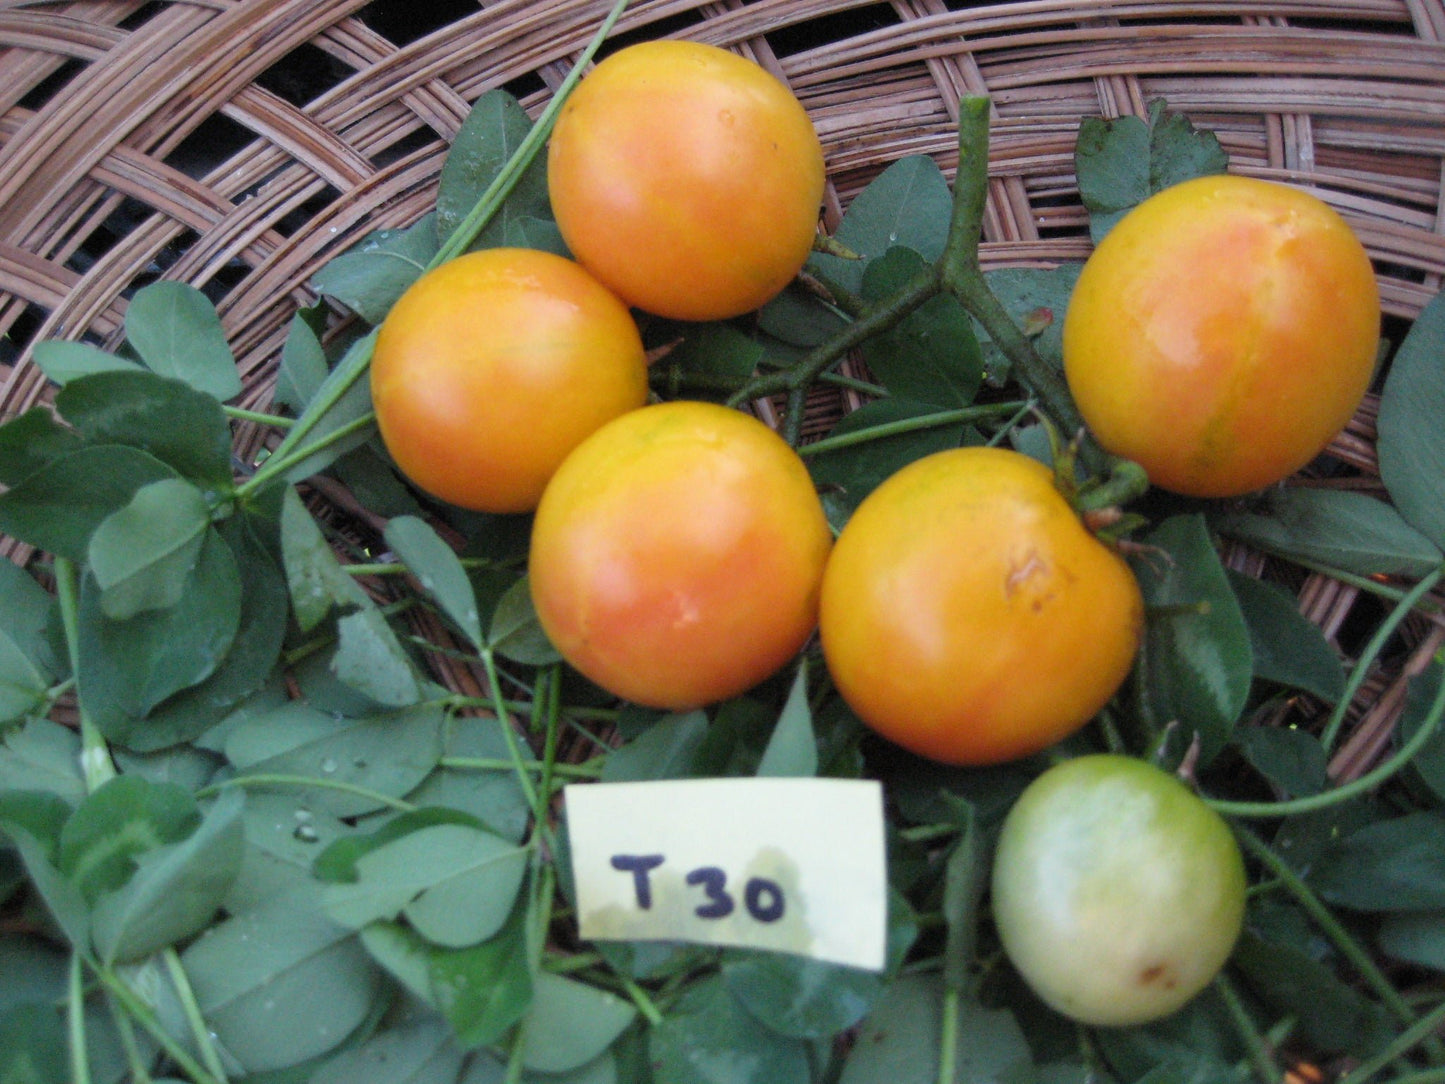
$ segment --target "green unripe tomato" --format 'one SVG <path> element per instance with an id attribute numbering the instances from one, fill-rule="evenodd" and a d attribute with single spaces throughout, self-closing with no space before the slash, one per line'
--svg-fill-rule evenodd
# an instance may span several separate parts
<path id="1" fill-rule="evenodd" d="M 1075 758 L 1047 770 L 1026 789 L 1004 821 L 993 866 L 992 902 L 995 921 L 1007 956 L 1037 995 L 1057 1011 L 1086 1024 L 1111 1027 L 1138 1024 L 1174 1013 L 1211 982 L 1230 954 L 1243 924 L 1246 878 L 1240 850 L 1227 824 L 1176 777 L 1132 756 L 1098 755 Z"/>

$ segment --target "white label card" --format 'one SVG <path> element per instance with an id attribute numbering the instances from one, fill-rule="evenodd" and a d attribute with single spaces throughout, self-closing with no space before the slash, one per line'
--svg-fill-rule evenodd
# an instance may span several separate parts
<path id="1" fill-rule="evenodd" d="M 777 950 L 877 971 L 885 966 L 888 897 L 882 789 L 876 781 L 799 778 L 730 778 L 605 784 L 576 784 L 564 788 L 581 937 L 591 940 L 672 940 Z"/>

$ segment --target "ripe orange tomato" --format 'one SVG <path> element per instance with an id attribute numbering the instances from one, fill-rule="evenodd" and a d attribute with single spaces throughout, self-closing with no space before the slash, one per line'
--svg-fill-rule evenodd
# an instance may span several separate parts
<path id="1" fill-rule="evenodd" d="M 820 144 L 806 111 L 785 86 L 756 63 L 722 49 L 693 41 L 640 42 L 607 57 L 576 86 L 560 113 L 549 144 L 548 183 L 553 212 L 566 243 L 578 260 L 628 303 L 656 315 L 689 321 L 729 318 L 756 309 L 783 289 L 808 257 L 816 231 L 824 185 L 824 162 Z"/>
<path id="2" fill-rule="evenodd" d="M 574 261 L 542 251 L 500 248 L 476 251 L 442 264 L 417 280 L 394 305 L 380 328 L 370 369 L 373 404 L 384 443 L 402 472 L 422 489 L 459 507 L 490 512 L 524 512 L 534 508 L 549 477 L 570 450 L 605 422 L 646 402 L 647 361 L 638 329 L 627 308 Z"/>
<path id="3" fill-rule="evenodd" d="M 1176 184 L 1147 199 L 1118 222 L 1086 262 L 1067 309 L 1062 335 L 1066 377 L 1085 422 L 1106 449 L 1143 465 L 1154 485 L 1203 498 L 1239 495 L 1276 482 L 1308 463 L 1347 422 L 1371 383 L 1380 332 L 1380 302 L 1370 258 L 1345 221 L 1319 198 L 1284 184 L 1221 174 Z"/>
<path id="4" fill-rule="evenodd" d="M 1029 785 L 1004 820 L 992 869 L 992 910 L 1004 950 L 1031 988 L 1049 1005 L 1072 1018 L 1097 1026 L 1137 1025 L 1175 1012 L 1202 990 L 1222 968 L 1240 935 L 1245 908 L 1246 874 L 1240 850 L 1227 824 L 1176 777 L 1133 757 L 1100 755 L 1075 758 L 1049 769 Z"/>
<path id="5" fill-rule="evenodd" d="M 838 690 L 861 719 L 885 737 L 920 755 L 951 764 L 983 766 L 1040 751 L 1083 726 L 1113 695 L 1131 668 L 1143 627 L 1141 590 L 1124 560 L 1092 535 L 1055 487 L 1050 469 L 1018 452 L 993 448 L 964 448 L 935 453 L 905 466 L 866 497 L 842 530 L 828 564 L 821 595 L 820 632 L 824 656 Z"/>
<path id="6" fill-rule="evenodd" d="M 562 656 L 581 673 L 616 696 L 647 706 L 671 709 L 692 708 L 740 694 L 779 670 L 799 651 L 816 625 L 818 589 L 832 536 L 803 461 L 777 434 L 752 416 L 715 404 L 679 401 L 645 407 L 612 421 L 579 446 L 564 462 L 545 491 L 534 522 L 529 561 L 531 593 L 542 626 Z"/>

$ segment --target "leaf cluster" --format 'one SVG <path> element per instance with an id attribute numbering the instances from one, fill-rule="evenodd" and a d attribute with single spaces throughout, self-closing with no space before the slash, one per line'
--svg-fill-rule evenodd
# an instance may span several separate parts
<path id="1" fill-rule="evenodd" d="M 531 613 L 525 575 L 526 518 L 464 514 L 409 489 L 376 436 L 364 376 L 374 329 L 407 284 L 459 247 L 514 243 L 561 250 L 535 149 L 546 128 L 497 90 L 478 100 L 443 166 L 435 211 L 408 228 L 371 234 L 315 276 L 326 303 L 297 313 L 279 361 L 273 417 L 226 405 L 241 390 L 215 309 L 191 287 L 158 282 L 133 296 L 120 349 L 45 342 L 34 356 L 59 389 L 53 402 L 0 425 L 0 530 L 44 552 L 32 570 L 0 566 L 0 1080 L 411 1081 L 680 1084 L 1277 1081 L 1293 1057 L 1334 1061 L 1352 1084 L 1389 1065 L 1400 1079 L 1439 1079 L 1445 945 L 1445 683 L 1434 661 L 1411 683 L 1392 752 L 1366 780 L 1342 785 L 1329 771 L 1353 697 L 1366 679 L 1404 654 L 1442 570 L 1445 449 L 1438 425 L 1445 304 L 1433 303 L 1391 352 L 1380 400 L 1381 493 L 1297 484 L 1229 504 L 1146 496 L 1131 507 L 1131 557 L 1150 610 L 1140 663 L 1120 696 L 1085 733 L 1031 760 L 983 771 L 925 764 L 871 738 L 834 692 L 814 650 L 758 690 L 704 710 L 668 715 L 614 702 L 563 665 Z M 1060 367 L 1058 325 L 1079 268 L 1003 269 L 950 280 L 970 228 L 964 175 L 953 189 L 929 157 L 896 161 L 857 197 L 801 283 L 747 319 L 695 326 L 645 319 L 657 394 L 741 401 L 780 392 L 795 436 L 808 388 L 845 385 L 865 401 L 820 439 L 799 445 L 837 529 L 878 482 L 922 454 L 966 444 L 1005 443 L 1047 460 L 1065 423 L 1039 381 Z M 985 888 L 992 837 L 1014 797 L 1055 758 L 1105 747 L 1184 767 L 1241 831 L 1254 879 L 1247 932 L 1224 978 L 1180 1014 L 1150 1027 L 1093 1032 L 1041 1006 L 1008 968 L 992 931 Z M 649 942 L 579 942 L 574 931 L 563 783 L 757 775 L 879 777 L 889 797 L 889 964 L 878 974 L 777 954 Z M 1076 173 L 1095 237 L 1152 190 L 1226 164 L 1216 141 L 1157 104 L 1146 119 L 1087 122 L 1080 131 Z M 1293 570 L 1319 572 L 1375 599 L 1378 622 L 1346 645 L 1301 615 L 1292 592 L 1228 567 L 1226 539 Z M 233 423 L 270 424 L 279 438 L 254 462 L 233 461 Z M 1080 495 L 1103 483 L 1085 455 L 1073 480 Z M 349 520 L 320 498 L 339 492 L 363 513 Z M 961 160 L 987 161 L 973 132 Z M 837 366 L 854 347 L 864 378 Z M 73 702 L 79 725 L 54 721 Z"/>

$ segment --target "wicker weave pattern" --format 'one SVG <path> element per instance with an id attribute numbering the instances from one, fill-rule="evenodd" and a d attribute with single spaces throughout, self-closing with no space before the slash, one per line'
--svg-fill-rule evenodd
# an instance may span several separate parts
<path id="1" fill-rule="evenodd" d="M 130 292 L 160 275 L 202 286 L 218 304 L 242 372 L 242 406 L 266 407 L 284 330 L 297 306 L 315 301 L 307 280 L 325 261 L 372 229 L 409 224 L 430 207 L 446 147 L 478 94 L 505 84 L 535 113 L 565 73 L 607 8 L 601 0 L 484 0 L 481 6 L 326 0 L 77 0 L 67 3 L 0 1 L 0 421 L 45 400 L 49 389 L 28 355 L 32 342 L 54 336 L 114 345 Z M 1087 255 L 1086 218 L 1073 181 L 1072 151 L 1081 117 L 1143 112 L 1155 97 L 1220 135 L 1234 170 L 1309 185 L 1350 219 L 1376 260 L 1387 313 L 1408 319 L 1439 289 L 1445 266 L 1441 192 L 1445 153 L 1445 4 L 1442 0 L 1154 0 L 1018 0 L 1014 2 L 803 0 L 639 0 L 620 23 L 619 34 L 679 34 L 744 51 L 786 80 L 813 115 L 830 168 L 825 224 L 888 162 L 924 152 L 953 172 L 957 97 L 985 92 L 995 103 L 985 255 L 988 265 L 1046 265 Z M 1421 619 L 1410 629 L 1411 652 L 1361 693 L 1353 739 L 1336 758 L 1335 773 L 1348 776 L 1379 754 L 1409 673 L 1445 639 L 1443 630 Z M 1334 636 L 1357 601 L 1354 589 L 1317 576 L 1294 581 L 1303 610 Z M 1373 401 L 1367 401 L 1334 450 L 1360 472 L 1348 484 L 1375 487 Z M 265 434 L 240 426 L 238 451 L 255 452 Z M 1233 564 L 1262 575 L 1263 558 L 1236 551 Z M 16 560 L 29 551 L 1 537 L 0 549 Z"/>

